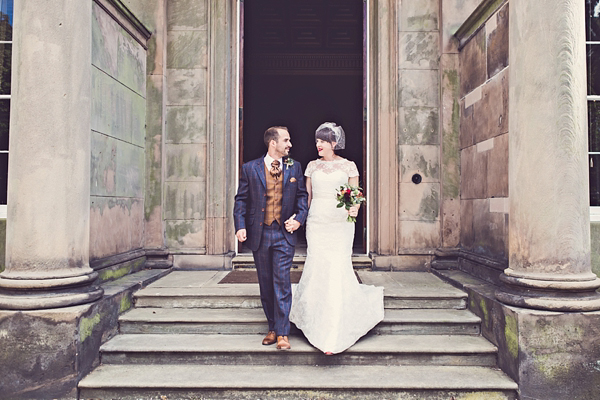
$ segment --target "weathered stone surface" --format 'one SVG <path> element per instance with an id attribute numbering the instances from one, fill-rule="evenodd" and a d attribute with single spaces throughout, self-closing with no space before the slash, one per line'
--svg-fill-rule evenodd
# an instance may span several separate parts
<path id="1" fill-rule="evenodd" d="M 439 191 L 440 187 L 440 183 L 424 183 L 416 184 L 412 183 L 400 183 L 400 213 L 399 217 L 400 221 L 434 221 L 439 219 L 440 197 Z"/>
<path id="2" fill-rule="evenodd" d="M 92 64 L 140 95 L 145 97 L 146 50 L 133 38 L 110 16 L 94 2 L 93 7 L 92 32 Z"/>
<path id="3" fill-rule="evenodd" d="M 113 138 L 97 132 L 91 131 L 91 165 L 90 184 L 91 182 L 90 193 L 93 196 L 107 196 L 116 194 L 117 148 L 117 140 Z"/>
<path id="4" fill-rule="evenodd" d="M 176 0 L 167 2 L 167 16 L 168 14 L 167 26 L 169 30 L 190 30 L 194 29 L 199 30 L 206 30 L 208 26 L 208 7 L 207 0 Z"/>
<path id="5" fill-rule="evenodd" d="M 439 107 L 439 74 L 437 70 L 403 70 L 401 73 L 401 84 L 398 89 L 400 94 L 401 102 L 401 106 L 406 107 Z"/>
<path id="6" fill-rule="evenodd" d="M 600 276 L 600 222 L 592 221 L 590 226 L 591 232 L 591 258 L 592 270 L 596 275 Z"/>
<path id="7" fill-rule="evenodd" d="M 400 54 L 399 67 L 402 69 L 437 69 L 439 66 L 439 32 L 402 32 L 400 35 Z"/>
<path id="8" fill-rule="evenodd" d="M 401 107 L 399 112 L 400 124 L 399 144 L 404 145 L 430 145 L 439 143 L 439 109 L 430 107 Z"/>
<path id="9" fill-rule="evenodd" d="M 489 151 L 487 173 L 487 198 L 498 197 L 508 197 L 509 192 L 508 183 L 508 160 L 509 156 L 508 147 L 508 134 L 503 134 L 491 139 L 493 142 L 493 148 Z"/>
<path id="10" fill-rule="evenodd" d="M 487 77 L 486 56 L 486 39 L 485 30 L 482 29 L 474 36 L 470 40 L 462 49 L 460 53 L 460 75 L 461 97 L 465 96 L 473 90 L 484 83 Z"/>
<path id="11" fill-rule="evenodd" d="M 197 181 L 206 179 L 206 144 L 166 144 L 166 175 L 165 177 L 167 181 Z"/>
<path id="12" fill-rule="evenodd" d="M 145 133 L 146 104 L 145 99 L 122 84 L 98 69 L 92 67 L 92 102 L 91 129 L 130 143 L 132 142 L 142 146 Z"/>
<path id="13" fill-rule="evenodd" d="M 198 182 L 166 182 L 165 188 L 166 192 L 165 201 L 165 219 L 170 220 L 205 219 L 206 215 L 206 198 L 205 193 L 206 189 L 206 185 L 204 181 Z"/>
<path id="14" fill-rule="evenodd" d="M 461 146 L 463 147 L 484 141 L 498 135 L 508 132 L 508 126 L 509 122 L 508 113 L 508 74 L 509 70 L 505 69 L 488 81 L 482 87 L 477 89 L 465 98 L 461 103 L 462 107 L 461 120 Z"/>
<path id="15" fill-rule="evenodd" d="M 177 249 L 201 249 L 206 247 L 205 220 L 178 220 L 180 221 L 166 220 L 166 232 L 167 244 L 170 248 Z"/>
<path id="16" fill-rule="evenodd" d="M 163 139 L 165 120 L 162 112 L 165 98 L 163 90 L 164 77 L 160 75 L 149 75 L 147 83 L 147 134 L 145 148 L 145 201 L 144 205 L 145 227 L 144 231 L 145 237 L 145 245 L 150 248 L 160 248 L 164 246 L 164 232 L 162 212 L 163 195 L 163 175 L 162 171 Z"/>
<path id="17" fill-rule="evenodd" d="M 441 223 L 442 247 L 458 247 L 460 243 L 460 198 L 442 198 L 441 219 Z"/>
<path id="18" fill-rule="evenodd" d="M 460 94 L 459 73 L 459 56 L 455 54 L 442 54 L 441 59 L 441 90 L 442 94 L 441 115 L 442 135 L 441 142 L 442 212 L 442 243 L 444 247 L 457 247 L 460 239 L 460 148 L 459 144 L 460 130 L 460 107 L 459 98 Z"/>
<path id="19" fill-rule="evenodd" d="M 117 150 L 116 159 L 117 159 L 116 195 L 122 197 L 128 197 L 143 198 L 144 194 L 144 188 L 145 156 L 143 148 L 130 144 L 119 141 L 117 141 Z"/>
<path id="20" fill-rule="evenodd" d="M 72 308 L 68 311 L 18 312 L 0 311 L 0 330 L 3 344 L 0 350 L 0 376 L 2 376 L 2 389 L 3 397 L 12 398 L 55 398 L 62 397 L 67 393 L 76 398 L 78 340 L 77 336 L 78 320 L 89 307 L 80 306 Z"/>
<path id="21" fill-rule="evenodd" d="M 207 31 L 171 31 L 168 33 L 167 54 L 167 68 L 178 69 L 185 69 L 206 68 L 208 65 L 208 35 Z"/>
<path id="22" fill-rule="evenodd" d="M 6 239 L 6 219 L 0 219 L 0 272 L 2 272 L 5 268 L 5 261 Z"/>
<path id="23" fill-rule="evenodd" d="M 92 196 L 90 212 L 90 259 L 97 259 L 125 252 L 143 247 L 144 217 L 143 199 L 139 199 Z"/>
<path id="24" fill-rule="evenodd" d="M 479 152 L 476 146 L 471 146 L 461 150 L 461 199 L 481 199 L 486 198 L 487 192 L 487 167 L 488 151 Z"/>
<path id="25" fill-rule="evenodd" d="M 400 182 L 405 183 L 411 183 L 414 174 L 420 174 L 423 183 L 430 182 L 440 182 L 439 146 L 420 146 L 404 145 L 399 147 L 400 175 Z"/>
<path id="26" fill-rule="evenodd" d="M 475 239 L 474 235 L 473 218 L 473 200 L 461 200 L 460 203 L 460 244 L 464 249 L 472 250 L 474 243 Z"/>
<path id="27" fill-rule="evenodd" d="M 206 91 L 207 81 L 206 79 L 207 73 L 205 69 L 187 69 L 183 70 L 175 69 L 168 69 L 167 72 L 168 100 L 168 105 L 206 105 Z"/>
<path id="28" fill-rule="evenodd" d="M 118 68 L 117 64 L 118 60 L 118 43 L 120 32 L 118 23 L 110 16 L 97 4 L 93 2 L 92 35 L 92 64 L 106 73 L 111 76 L 116 76 Z"/>
<path id="29" fill-rule="evenodd" d="M 146 52 L 142 46 L 132 37 L 122 30 L 119 36 L 118 47 L 117 57 L 118 55 L 118 68 L 116 78 L 126 86 L 145 98 L 146 64 Z"/>
<path id="30" fill-rule="evenodd" d="M 458 53 L 458 42 L 453 36 L 460 27 L 481 2 L 483 0 L 442 0 L 442 17 L 440 18 L 442 25 L 441 29 L 442 33 L 442 48 L 444 53 Z"/>
<path id="31" fill-rule="evenodd" d="M 486 22 L 487 42 L 487 76 L 490 78 L 509 65 L 509 29 L 508 25 L 509 11 L 509 3 L 508 3 Z"/>
<path id="32" fill-rule="evenodd" d="M 439 0 L 403 0 L 401 4 L 401 14 L 399 27 L 401 31 L 438 31 L 439 9 Z"/>
<path id="33" fill-rule="evenodd" d="M 473 227 L 474 241 L 472 251 L 478 254 L 483 255 L 495 260 L 507 260 L 508 256 L 508 215 L 503 213 L 494 213 L 490 212 L 490 208 L 489 199 L 475 199 L 473 202 Z"/>
<path id="34" fill-rule="evenodd" d="M 166 143 L 206 143 L 207 133 L 206 124 L 207 126 L 207 113 L 206 106 L 167 106 L 167 132 Z"/>
<path id="35" fill-rule="evenodd" d="M 156 17 L 158 16 L 162 16 L 162 8 L 166 9 L 165 2 L 168 0 L 120 0 L 146 28 L 155 34 L 156 34 L 157 30 L 163 28 L 159 25 L 164 23 L 163 19 Z"/>
<path id="36" fill-rule="evenodd" d="M 429 248 L 436 248 L 440 246 L 440 220 L 435 220 L 433 221 L 401 221 L 400 224 L 400 232 L 401 230 L 399 247 L 402 249 Z"/>
<path id="37" fill-rule="evenodd" d="M 600 312 L 580 313 L 548 313 L 519 309 L 517 313 L 518 323 L 518 349 L 520 361 L 519 382 L 521 398 L 526 399 L 551 398 L 558 399 L 588 399 L 597 398 L 600 378 L 599 362 L 600 358 Z"/>

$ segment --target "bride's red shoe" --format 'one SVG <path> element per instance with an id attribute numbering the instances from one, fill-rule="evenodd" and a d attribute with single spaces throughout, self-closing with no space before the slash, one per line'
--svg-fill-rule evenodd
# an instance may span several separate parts
<path id="1" fill-rule="evenodd" d="M 328 351 L 324 353 L 325 355 L 329 356 L 333 355 L 333 353 Z"/>

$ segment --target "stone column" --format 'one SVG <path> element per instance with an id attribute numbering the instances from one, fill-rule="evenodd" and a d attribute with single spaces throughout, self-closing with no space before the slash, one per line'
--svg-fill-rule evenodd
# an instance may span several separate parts
<path id="1" fill-rule="evenodd" d="M 68 306 L 90 302 L 102 296 L 102 290 L 91 286 L 97 275 L 89 266 L 91 63 L 92 1 L 64 0 L 29 0 L 15 2 L 14 11 L 13 65 L 9 159 L 7 235 L 6 248 L 6 269 L 0 276 L 0 309 L 42 309 Z"/>
<path id="2" fill-rule="evenodd" d="M 393 0 L 371 2 L 371 29 L 372 33 L 370 54 L 372 95 L 369 106 L 371 110 L 371 133 L 373 140 L 371 150 L 371 173 L 370 171 L 371 188 L 374 200 L 368 208 L 373 225 L 370 249 L 378 255 L 389 256 L 396 256 L 398 248 L 398 193 L 399 189 L 397 132 L 398 98 L 398 34 L 397 15 L 399 3 Z"/>
<path id="3" fill-rule="evenodd" d="M 506 291 L 497 291 L 496 298 L 508 304 L 524 307 L 560 311 L 583 311 L 600 309 L 600 297 L 595 291 L 600 285 L 600 280 L 591 272 L 589 203 L 587 152 L 586 83 L 584 20 L 584 2 L 577 0 L 556 0 L 549 8 L 547 2 L 526 0 L 510 0 L 509 143 L 509 180 L 510 202 L 509 243 L 509 266 L 500 277 L 506 285 Z"/>

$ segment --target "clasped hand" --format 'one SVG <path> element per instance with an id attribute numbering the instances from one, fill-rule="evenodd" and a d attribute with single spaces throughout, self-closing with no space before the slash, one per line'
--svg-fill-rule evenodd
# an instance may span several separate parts
<path id="1" fill-rule="evenodd" d="M 348 215 L 352 217 L 357 217 L 360 207 L 360 205 L 352 205 L 348 210 Z"/>
<path id="2" fill-rule="evenodd" d="M 294 219 L 296 215 L 297 214 L 294 214 L 287 220 L 284 223 L 286 231 L 292 233 L 299 228 L 301 224 L 296 220 Z"/>

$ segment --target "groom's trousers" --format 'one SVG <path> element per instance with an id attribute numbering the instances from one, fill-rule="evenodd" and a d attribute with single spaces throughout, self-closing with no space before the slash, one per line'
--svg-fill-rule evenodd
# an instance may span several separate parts
<path id="1" fill-rule="evenodd" d="M 289 315 L 291 307 L 292 297 L 290 274 L 295 248 L 286 240 L 279 224 L 275 221 L 270 225 L 264 225 L 259 248 L 253 254 L 258 276 L 262 306 L 268 321 L 270 331 L 275 331 L 278 336 L 288 336 L 290 329 Z"/>

